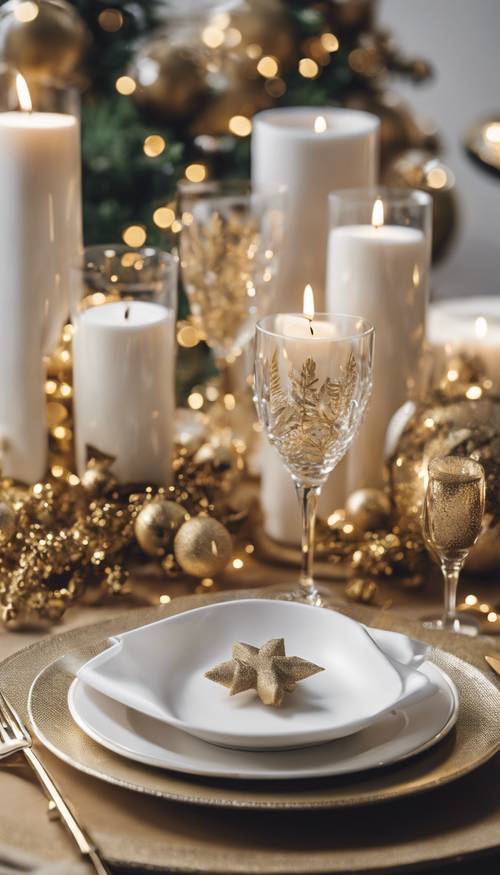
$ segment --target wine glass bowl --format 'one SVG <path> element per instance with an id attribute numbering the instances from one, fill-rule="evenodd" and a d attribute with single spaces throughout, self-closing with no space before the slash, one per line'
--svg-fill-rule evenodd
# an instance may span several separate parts
<path id="1" fill-rule="evenodd" d="M 299 590 L 290 595 L 317 604 L 321 602 L 312 577 L 314 528 L 317 499 L 325 480 L 347 451 L 359 427 L 371 393 L 374 329 L 361 317 L 321 313 L 311 318 L 300 314 L 277 314 L 266 317 L 257 324 L 256 333 L 254 396 L 261 424 L 271 444 L 275 447 L 295 483 L 303 517 L 302 557 L 303 564 Z"/>
<path id="2" fill-rule="evenodd" d="M 469 553 L 481 533 L 485 502 L 485 476 L 483 467 L 470 457 L 447 456 L 433 459 L 428 466 L 428 481 L 423 508 L 422 521 L 424 540 L 431 554 L 440 565 L 445 583 L 445 602 L 443 615 L 438 618 L 431 618 L 425 621 L 426 627 L 450 630 L 467 634 L 477 634 L 477 625 L 470 618 L 458 616 L 456 609 L 456 594 L 460 572 Z"/>
<path id="3" fill-rule="evenodd" d="M 182 230 L 180 236 L 181 273 L 193 321 L 208 345 L 212 349 L 219 368 L 223 369 L 228 359 L 234 359 L 253 335 L 257 319 L 269 311 L 274 296 L 285 223 L 285 191 L 282 187 L 265 191 L 252 191 L 249 182 L 228 181 L 220 182 L 199 183 L 179 182 L 179 205 L 182 212 Z"/>

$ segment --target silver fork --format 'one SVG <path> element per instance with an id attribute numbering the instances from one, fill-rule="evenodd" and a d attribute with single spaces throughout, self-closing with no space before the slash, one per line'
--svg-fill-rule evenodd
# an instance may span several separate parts
<path id="1" fill-rule="evenodd" d="M 95 844 L 80 825 L 76 818 L 51 777 L 32 748 L 32 741 L 29 731 L 6 696 L 0 690 L 0 736 L 1 740 L 0 751 L 0 757 L 5 745 L 12 746 L 12 753 L 21 750 L 30 766 L 33 770 L 49 801 L 49 809 L 57 813 L 77 845 L 81 855 L 92 863 L 95 871 L 99 875 L 111 875 L 110 871 L 103 861 Z"/>

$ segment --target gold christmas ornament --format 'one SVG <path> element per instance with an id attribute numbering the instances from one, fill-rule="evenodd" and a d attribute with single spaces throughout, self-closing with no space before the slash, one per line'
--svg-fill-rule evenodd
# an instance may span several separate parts
<path id="1" fill-rule="evenodd" d="M 281 706 L 286 692 L 292 692 L 298 682 L 324 670 L 319 666 L 298 657 L 286 657 L 284 638 L 269 640 L 260 648 L 244 643 L 233 643 L 231 660 L 220 664 L 205 673 L 205 677 L 228 688 L 232 696 L 255 688 L 262 703 L 266 705 Z"/>
<path id="2" fill-rule="evenodd" d="M 0 9 L 0 56 L 2 60 L 16 68 L 27 77 L 40 77 L 61 81 L 71 80 L 82 59 L 90 40 L 90 34 L 84 22 L 72 4 L 62 0 L 40 0 L 28 3 L 21 0 L 9 0 Z"/>
<path id="3" fill-rule="evenodd" d="M 183 523 L 190 517 L 187 511 L 180 505 L 175 502 L 157 498 L 145 504 L 135 520 L 134 530 L 138 543 L 144 552 L 153 557 L 160 557 L 165 555 L 171 548 L 175 534 Z"/>
<path id="4" fill-rule="evenodd" d="M 16 528 L 16 514 L 11 504 L 4 500 L 0 500 L 0 545 L 6 544 L 10 539 L 14 533 Z"/>
<path id="5" fill-rule="evenodd" d="M 364 531 L 375 531 L 382 528 L 387 527 L 391 510 L 390 501 L 387 495 L 381 490 L 373 488 L 364 488 L 356 491 L 350 495 L 346 502 L 345 510 L 350 522 L 354 524 Z"/>
<path id="6" fill-rule="evenodd" d="M 490 171 L 496 174 L 500 174 L 500 115 L 498 112 L 496 115 L 473 124 L 469 129 L 466 134 L 464 142 L 467 152 L 482 168 Z"/>
<path id="7" fill-rule="evenodd" d="M 493 397 L 482 397 L 477 400 L 440 398 L 420 406 L 406 424 L 397 442 L 389 464 L 391 493 L 398 525 L 402 532 L 413 534 L 415 541 L 421 540 L 421 513 L 424 494 L 426 473 L 429 462 L 436 456 L 457 455 L 469 456 L 482 464 L 486 475 L 486 509 L 484 521 L 484 531 L 477 544 L 471 551 L 466 567 L 485 572 L 498 568 L 500 555 L 500 400 Z"/>
<path id="8" fill-rule="evenodd" d="M 387 185 L 417 188 L 431 195 L 433 202 L 433 229 L 432 236 L 433 244 L 432 255 L 435 262 L 442 258 L 453 241 L 458 222 L 458 210 L 456 196 L 455 176 L 447 166 L 429 150 L 417 148 L 411 148 L 399 152 L 390 159 L 383 172 L 383 180 Z"/>
<path id="9" fill-rule="evenodd" d="M 170 30 L 165 33 L 155 36 L 140 48 L 128 72 L 137 86 L 133 95 L 134 102 L 158 119 L 165 122 L 178 122 L 190 119 L 203 107 L 209 92 L 203 59 L 203 51 L 190 39 L 181 35 L 175 39 L 171 38 Z M 200 37 L 198 29 L 195 37 Z"/>
<path id="10" fill-rule="evenodd" d="M 177 561 L 184 572 L 195 577 L 204 578 L 214 577 L 225 569 L 232 555 L 232 538 L 223 524 L 210 517 L 201 515 L 190 519 L 181 526 L 174 539 L 174 554 Z"/>

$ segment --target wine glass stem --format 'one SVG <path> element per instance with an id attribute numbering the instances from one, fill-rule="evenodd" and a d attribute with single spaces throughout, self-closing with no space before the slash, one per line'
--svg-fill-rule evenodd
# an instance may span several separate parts
<path id="1" fill-rule="evenodd" d="M 441 565 L 444 581 L 444 616 L 443 618 L 445 622 L 452 623 L 456 616 L 457 589 L 462 563 L 454 561 L 443 561 Z"/>
<path id="2" fill-rule="evenodd" d="M 302 536 L 301 549 L 302 559 L 300 579 L 300 585 L 304 598 L 308 601 L 313 603 L 319 598 L 314 582 L 313 575 L 314 553 L 314 541 L 317 504 L 320 493 L 322 487 L 314 487 L 306 486 L 296 483 L 296 488 L 302 516 Z"/>

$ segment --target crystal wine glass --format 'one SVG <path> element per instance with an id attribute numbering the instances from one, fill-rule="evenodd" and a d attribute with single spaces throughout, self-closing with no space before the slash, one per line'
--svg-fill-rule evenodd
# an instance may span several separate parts
<path id="1" fill-rule="evenodd" d="M 252 191 L 249 181 L 211 181 L 199 184 L 181 181 L 178 188 L 179 204 L 182 214 L 182 230 L 180 236 L 181 276 L 195 324 L 213 352 L 224 392 L 231 390 L 229 367 L 252 337 L 257 319 L 269 312 L 274 296 L 285 224 L 285 189 L 281 187 L 263 191 Z"/>
<path id="2" fill-rule="evenodd" d="M 328 314 L 315 315 L 279 314 L 266 317 L 256 326 L 255 381 L 255 400 L 260 420 L 270 442 L 276 449 L 294 481 L 302 513 L 302 566 L 299 589 L 289 594 L 289 598 L 320 605 L 322 600 L 313 580 L 314 536 L 317 501 L 326 479 L 347 451 L 358 429 L 371 392 L 374 328 L 358 316 Z"/>
<path id="3" fill-rule="evenodd" d="M 424 620 L 425 627 L 473 635 L 477 634 L 478 627 L 474 620 L 466 615 L 458 615 L 456 609 L 458 579 L 463 565 L 472 547 L 476 542 L 481 531 L 485 500 L 485 477 L 483 467 L 477 462 L 468 457 L 449 456 L 432 459 L 428 468 L 428 483 L 425 496 L 422 519 L 424 539 L 432 555 L 440 565 L 444 580 L 444 611 L 441 617 Z"/>

